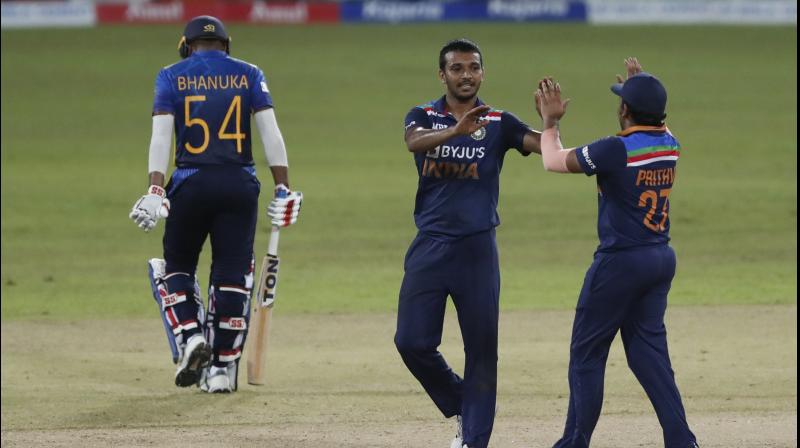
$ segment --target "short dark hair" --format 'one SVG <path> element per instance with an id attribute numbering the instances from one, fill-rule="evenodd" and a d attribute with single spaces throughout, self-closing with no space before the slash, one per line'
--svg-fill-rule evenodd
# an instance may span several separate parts
<path id="1" fill-rule="evenodd" d="M 622 104 L 625 104 L 632 121 L 637 125 L 650 126 L 663 126 L 666 118 L 666 114 L 659 114 L 655 115 L 650 113 L 644 113 L 636 110 L 632 108 L 629 104 L 622 100 Z"/>
<path id="2" fill-rule="evenodd" d="M 476 43 L 466 38 L 460 38 L 458 39 L 452 40 L 445 44 L 440 51 L 439 56 L 439 69 L 444 70 L 446 63 L 445 55 L 451 51 L 471 53 L 479 53 L 481 67 L 485 66 L 484 65 L 483 57 L 481 51 Z"/>

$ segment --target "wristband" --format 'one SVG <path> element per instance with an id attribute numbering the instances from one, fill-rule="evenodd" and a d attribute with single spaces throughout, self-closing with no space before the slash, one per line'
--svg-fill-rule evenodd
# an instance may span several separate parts
<path id="1" fill-rule="evenodd" d="M 166 194 L 165 195 L 165 190 L 161 187 L 157 185 L 151 185 L 148 190 L 148 194 L 158 195 L 162 198 L 164 198 Z"/>

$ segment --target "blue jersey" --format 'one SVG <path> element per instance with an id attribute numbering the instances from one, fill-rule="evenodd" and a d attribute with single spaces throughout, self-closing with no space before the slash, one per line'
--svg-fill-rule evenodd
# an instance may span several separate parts
<path id="1" fill-rule="evenodd" d="M 499 190 L 499 177 L 507 149 L 515 148 L 525 155 L 522 150 L 523 138 L 530 128 L 512 114 L 493 109 L 484 117 L 490 121 L 485 127 L 470 135 L 456 137 L 425 153 L 415 153 L 414 157 L 419 177 L 414 214 L 416 226 L 423 233 L 442 240 L 453 240 L 491 229 L 500 224 L 497 209 Z M 443 129 L 457 125 L 457 120 L 447 111 L 446 98 L 442 97 L 437 101 L 413 108 L 405 117 L 405 128 Z M 476 107 L 484 104 L 478 99 Z"/>
<path id="2" fill-rule="evenodd" d="M 238 165 L 252 165 L 250 114 L 272 106 L 272 100 L 262 71 L 256 66 L 230 57 L 223 51 L 196 51 L 182 61 L 162 69 L 156 78 L 153 114 L 166 113 L 175 116 L 176 151 L 175 162 L 178 167 L 231 164 Z"/>
<path id="3" fill-rule="evenodd" d="M 666 128 L 638 126 L 626 130 L 613 137 L 602 139 L 576 150 L 577 159 L 587 176 L 596 174 L 599 195 L 598 232 L 600 242 L 598 252 L 612 252 L 634 247 L 666 244 L 669 240 L 669 212 L 670 208 L 669 197 L 675 178 L 677 161 L 680 153 L 679 143 Z"/>

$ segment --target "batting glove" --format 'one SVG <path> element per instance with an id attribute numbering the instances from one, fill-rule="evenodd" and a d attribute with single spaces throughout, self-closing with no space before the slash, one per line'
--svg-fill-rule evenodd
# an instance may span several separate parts
<path id="1" fill-rule="evenodd" d="M 159 218 L 167 218 L 169 214 L 170 202 L 166 197 L 165 191 L 162 187 L 155 185 L 151 185 L 147 194 L 141 197 L 134 205 L 129 216 L 136 224 L 146 232 L 148 232 L 154 228 Z"/>
<path id="2" fill-rule="evenodd" d="M 278 184 L 275 189 L 275 197 L 270 203 L 267 211 L 267 215 L 273 226 L 281 227 L 285 227 L 295 223 L 299 214 L 303 198 L 302 192 L 294 192 L 290 190 L 283 184 Z"/>

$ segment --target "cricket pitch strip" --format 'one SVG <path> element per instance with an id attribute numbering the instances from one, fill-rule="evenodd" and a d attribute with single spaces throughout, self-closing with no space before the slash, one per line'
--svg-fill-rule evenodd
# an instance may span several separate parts
<path id="1" fill-rule="evenodd" d="M 248 386 L 241 368 L 237 394 L 208 396 L 196 388 L 178 389 L 173 384 L 174 370 L 159 318 L 91 321 L 15 320 L 2 322 L 2 447 L 130 447 L 149 446 L 370 447 L 447 447 L 455 432 L 454 423 L 443 418 L 404 366 L 393 346 L 394 314 L 283 314 L 276 312 L 264 386 Z M 668 308 L 667 327 L 672 361 L 690 424 L 702 447 L 797 447 L 797 305 L 677 307 Z M 566 412 L 568 389 L 566 378 L 572 311 L 514 311 L 501 313 L 498 409 L 491 447 L 549 447 L 560 437 Z M 592 447 L 663 447 L 661 431 L 649 401 L 627 367 L 621 342 L 616 338 L 609 356 L 603 412 L 592 440 Z M 463 352 L 453 309 L 449 308 L 441 350 L 457 372 L 462 370 Z"/>

